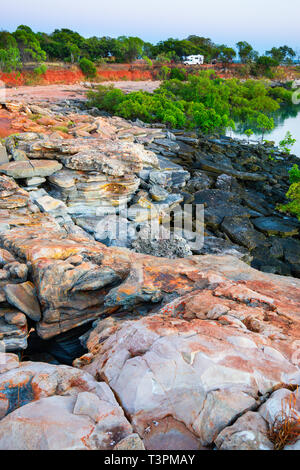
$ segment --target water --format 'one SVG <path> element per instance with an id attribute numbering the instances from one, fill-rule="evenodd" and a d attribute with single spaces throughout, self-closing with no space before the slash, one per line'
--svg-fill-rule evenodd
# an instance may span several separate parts
<path id="1" fill-rule="evenodd" d="M 270 132 L 265 133 L 264 139 L 274 141 L 276 145 L 285 137 L 287 132 L 290 131 L 293 137 L 297 141 L 291 149 L 291 153 L 297 155 L 300 159 L 300 106 L 295 106 L 284 107 L 277 111 L 273 116 L 275 123 L 275 128 Z M 241 123 L 236 123 L 236 131 L 228 131 L 226 135 L 241 139 L 247 139 L 244 133 L 245 130 L 250 128 L 254 131 L 254 135 L 251 137 L 251 141 L 256 140 L 261 140 L 261 133 L 250 123 L 245 122 Z"/>

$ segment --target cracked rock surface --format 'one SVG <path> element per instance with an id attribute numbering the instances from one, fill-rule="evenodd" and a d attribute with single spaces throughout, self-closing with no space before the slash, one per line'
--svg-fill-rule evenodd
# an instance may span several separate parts
<path id="1" fill-rule="evenodd" d="M 264 148 L 255 149 L 224 139 L 206 139 L 137 122 L 132 124 L 120 118 L 81 114 L 75 102 L 51 104 L 6 103 L 6 109 L 16 115 L 15 128 L 24 132 L 7 138 L 0 155 L 0 449 L 41 449 L 190 450 L 198 449 L 267 450 L 275 448 L 269 432 L 283 410 L 300 414 L 300 404 L 296 389 L 300 384 L 300 282 L 298 278 L 300 262 L 299 222 L 274 213 L 274 206 L 287 188 L 287 171 L 279 161 L 277 168 L 263 157 Z M 181 208 L 188 202 L 204 204 L 204 246 L 196 250 L 191 244 L 191 232 L 168 240 L 164 236 L 165 224 L 156 239 L 146 238 L 151 222 L 166 222 L 168 211 Z M 52 357 L 31 360 L 26 350 L 33 336 L 45 344 L 70 338 L 73 332 L 78 335 L 85 354 L 76 356 L 72 367 L 60 364 Z M 299 449 L 300 439 L 284 446 L 286 450 Z M 114 211 L 118 214 L 117 238 L 114 233 Z M 260 157 L 263 164 L 262 172 L 256 164 Z"/>

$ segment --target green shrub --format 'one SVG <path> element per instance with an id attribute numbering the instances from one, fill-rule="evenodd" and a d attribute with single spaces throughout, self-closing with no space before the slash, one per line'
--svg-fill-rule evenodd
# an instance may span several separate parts
<path id="1" fill-rule="evenodd" d="M 182 81 L 186 80 L 186 75 L 187 75 L 184 69 L 176 68 L 172 68 L 170 74 L 170 79 L 176 79 Z"/>
<path id="2" fill-rule="evenodd" d="M 281 103 L 283 103 L 290 104 L 292 101 L 293 90 L 288 90 L 282 87 L 275 87 L 269 89 L 268 94 L 270 97 L 276 100 Z"/>
<path id="3" fill-rule="evenodd" d="M 248 80 L 243 83 L 236 79 L 226 80 L 217 77 L 214 71 L 202 71 L 197 75 L 188 75 L 184 81 L 177 78 L 166 80 L 152 93 L 139 91 L 126 94 L 119 90 L 112 87 L 99 86 L 97 91 L 88 93 L 90 105 L 128 119 L 141 119 L 147 122 L 163 122 L 172 127 L 200 128 L 204 132 L 213 132 L 217 130 L 223 130 L 227 127 L 235 128 L 233 121 L 251 120 L 258 124 L 263 133 L 274 126 L 273 119 L 264 114 L 276 111 L 279 107 L 278 99 L 273 99 L 268 93 L 269 89 L 261 82 L 253 80 Z M 162 68 L 166 75 L 172 72 L 168 67 Z"/>
<path id="4" fill-rule="evenodd" d="M 171 69 L 170 68 L 166 66 L 162 66 L 160 72 L 160 78 L 163 80 L 167 80 L 168 76 L 169 77 Z"/>
<path id="5" fill-rule="evenodd" d="M 92 78 L 96 76 L 97 72 L 97 70 L 93 62 L 90 60 L 84 57 L 79 62 L 79 66 L 82 71 L 86 77 Z"/>
<path id="6" fill-rule="evenodd" d="M 152 67 L 153 66 L 153 62 L 152 61 L 149 57 L 145 56 L 143 56 L 143 60 L 146 62 L 149 67 Z"/>
<path id="7" fill-rule="evenodd" d="M 17 47 L 9 47 L 8 49 L 4 49 L 0 48 L 0 69 L 1 71 L 11 73 L 9 72 L 15 71 L 22 66 L 20 59 L 20 55 L 19 51 Z"/>
<path id="8" fill-rule="evenodd" d="M 294 164 L 290 171 L 289 172 L 289 177 L 290 183 L 300 183 L 300 172 L 299 168 L 297 164 Z"/>
<path id="9" fill-rule="evenodd" d="M 282 152 L 286 154 L 289 154 L 291 151 L 291 147 L 296 143 L 296 139 L 293 138 L 291 133 L 288 131 L 286 134 L 284 139 L 279 142 L 279 147 Z"/>
<path id="10" fill-rule="evenodd" d="M 287 198 L 290 199 L 290 202 L 284 205 L 279 206 L 278 209 L 282 211 L 282 212 L 286 212 L 295 215 L 300 221 L 300 171 L 298 165 L 295 163 L 289 172 L 289 178 L 291 184 L 287 193 L 286 194 Z"/>
<path id="11" fill-rule="evenodd" d="M 291 200 L 288 204 L 280 206 L 279 209 L 284 212 L 287 212 L 294 215 L 300 220 L 300 182 L 295 182 L 290 185 L 289 191 L 286 194 L 287 198 Z"/>
<path id="12" fill-rule="evenodd" d="M 45 64 L 42 64 L 38 66 L 34 69 L 34 74 L 38 76 L 44 75 L 47 71 L 47 68 Z"/>

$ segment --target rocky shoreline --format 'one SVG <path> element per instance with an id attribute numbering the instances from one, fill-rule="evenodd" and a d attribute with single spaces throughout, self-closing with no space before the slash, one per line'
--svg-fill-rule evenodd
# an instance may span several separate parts
<path id="1" fill-rule="evenodd" d="M 19 133 L 7 138 L 0 150 L 0 338 L 3 348 L 0 357 L 0 449 L 274 449 L 268 433 L 283 405 L 295 398 L 299 413 L 300 404 L 296 389 L 300 382 L 299 358 L 300 324 L 300 257 L 299 222 L 276 211 L 276 206 L 283 202 L 288 188 L 288 170 L 298 158 L 274 152 L 270 160 L 267 146 L 241 143 L 229 138 L 208 138 L 192 133 L 101 115 L 95 110 L 84 110 L 82 102 L 6 103 L 2 106 L 15 115 L 15 125 Z M 169 241 L 164 239 L 162 230 L 154 240 L 145 236 L 151 223 L 174 222 L 177 209 L 184 210 L 184 204 L 204 205 L 204 246 L 194 248 L 191 233 L 174 233 Z M 33 351 L 33 341 L 44 345 L 44 356 Z M 58 349 L 65 349 L 75 347 L 68 359 Z M 113 228 L 115 211 L 119 215 L 116 238 Z M 37 435 L 36 426 L 43 424 L 43 432 Z M 300 440 L 285 449 L 299 448 Z"/>

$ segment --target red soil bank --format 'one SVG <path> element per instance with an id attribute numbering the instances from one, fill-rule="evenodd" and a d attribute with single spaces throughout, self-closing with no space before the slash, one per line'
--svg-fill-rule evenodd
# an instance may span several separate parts
<path id="1" fill-rule="evenodd" d="M 43 76 L 36 76 L 32 70 L 24 70 L 20 73 L 13 72 L 11 73 L 0 73 L 0 79 L 8 85 L 13 86 L 32 85 L 37 84 L 41 85 L 58 84 L 75 84 L 84 80 L 85 76 L 77 66 L 63 66 L 49 67 Z M 139 64 L 135 65 L 129 64 L 104 64 L 97 69 L 97 75 L 100 80 L 107 81 L 114 81 L 127 80 L 131 81 L 146 80 L 157 80 L 159 76 L 161 65 L 156 65 L 151 68 L 147 66 Z M 170 67 L 178 67 L 183 68 L 192 73 L 206 69 L 214 69 L 219 76 L 223 78 L 230 78 L 235 77 L 240 78 L 240 64 L 229 64 L 225 66 L 222 64 L 206 64 L 199 66 L 185 66 L 181 64 L 166 64 Z M 297 73 L 294 67 L 286 67 L 280 66 L 278 70 L 282 77 L 290 80 L 297 78 Z"/>
<path id="2" fill-rule="evenodd" d="M 20 86 L 36 82 L 41 85 L 58 84 L 62 83 L 65 84 L 74 84 L 82 81 L 86 78 L 80 69 L 72 69 L 48 70 L 42 76 L 36 77 L 32 71 L 24 71 L 20 73 L 13 72 L 11 73 L 0 73 L 0 79 L 6 84 L 10 86 Z M 97 76 L 105 80 L 117 81 L 118 80 L 153 80 L 153 75 L 150 70 L 131 69 L 115 70 L 107 70 L 97 69 Z"/>

